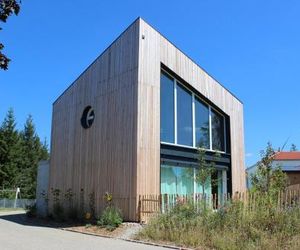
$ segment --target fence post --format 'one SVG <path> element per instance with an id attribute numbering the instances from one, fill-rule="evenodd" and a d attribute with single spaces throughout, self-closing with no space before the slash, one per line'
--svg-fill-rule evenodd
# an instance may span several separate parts
<path id="1" fill-rule="evenodd" d="M 141 224 L 141 195 L 137 196 L 139 197 L 138 206 L 138 220 Z"/>
<path id="2" fill-rule="evenodd" d="M 167 212 L 168 210 L 169 203 L 168 198 L 168 194 L 164 194 L 164 199 L 165 207 L 165 211 L 163 212 Z"/>

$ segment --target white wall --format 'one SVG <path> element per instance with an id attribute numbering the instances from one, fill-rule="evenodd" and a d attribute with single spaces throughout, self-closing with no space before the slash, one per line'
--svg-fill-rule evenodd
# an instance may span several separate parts
<path id="1" fill-rule="evenodd" d="M 273 167 L 278 165 L 282 167 L 291 167 L 300 166 L 300 160 L 284 160 L 280 161 L 274 161 L 272 165 L 273 165 Z"/>
<path id="2" fill-rule="evenodd" d="M 46 203 L 44 197 L 41 196 L 41 193 L 44 191 L 48 192 L 49 174 L 49 161 L 41 161 L 39 162 L 37 178 L 36 196 L 36 200 L 37 212 L 38 216 L 40 216 L 45 217 L 47 214 L 47 208 Z"/>

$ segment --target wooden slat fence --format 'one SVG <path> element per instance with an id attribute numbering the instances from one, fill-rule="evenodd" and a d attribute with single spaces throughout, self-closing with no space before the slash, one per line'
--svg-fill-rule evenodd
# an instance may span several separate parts
<path id="1" fill-rule="evenodd" d="M 189 202 L 194 205 L 198 212 L 205 205 L 206 208 L 210 208 L 214 210 L 222 209 L 227 205 L 233 202 L 240 202 L 241 208 L 246 214 L 260 208 L 264 204 L 272 202 L 272 206 L 279 210 L 287 209 L 296 206 L 300 206 L 300 188 L 298 189 L 288 189 L 285 191 L 272 196 L 272 197 L 262 194 L 247 192 L 237 192 L 233 194 L 215 195 L 217 194 L 209 195 L 196 194 L 186 195 L 163 194 L 157 195 L 139 195 L 139 219 L 141 223 L 146 223 L 153 217 L 161 213 L 165 213 L 172 210 L 177 205 Z"/>

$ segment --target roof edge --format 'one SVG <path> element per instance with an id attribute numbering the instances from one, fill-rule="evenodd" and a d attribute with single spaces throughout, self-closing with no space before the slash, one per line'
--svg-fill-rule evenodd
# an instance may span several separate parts
<path id="1" fill-rule="evenodd" d="M 140 16 L 138 16 L 124 31 L 120 33 L 120 35 L 116 37 L 104 51 L 94 59 L 92 63 L 90 63 L 76 79 L 60 94 L 55 100 L 52 104 L 53 105 L 70 89 L 83 74 L 99 59 L 114 43 L 129 29 L 137 22 L 141 20 L 142 20 Z"/>
<path id="2" fill-rule="evenodd" d="M 202 70 L 210 77 L 222 87 L 227 91 L 237 100 L 243 105 L 245 104 L 232 92 L 222 84 L 213 76 L 209 73 L 201 66 L 198 63 L 185 53 L 178 47 L 165 36 L 157 29 L 154 27 L 144 19 L 140 17 L 138 19 L 142 20 L 144 22 L 148 25 L 158 33 L 172 45 L 189 59 L 198 67 Z"/>

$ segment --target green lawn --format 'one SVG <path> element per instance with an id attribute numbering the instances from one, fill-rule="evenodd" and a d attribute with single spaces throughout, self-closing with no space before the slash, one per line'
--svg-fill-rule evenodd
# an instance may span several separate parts
<path id="1" fill-rule="evenodd" d="M 4 208 L 0 207 L 0 212 L 16 211 L 24 211 L 24 209 L 22 208 Z"/>

